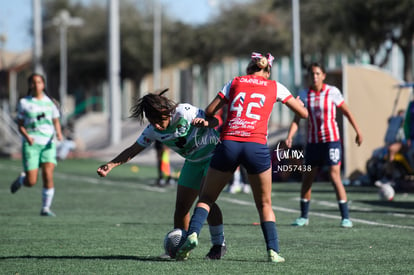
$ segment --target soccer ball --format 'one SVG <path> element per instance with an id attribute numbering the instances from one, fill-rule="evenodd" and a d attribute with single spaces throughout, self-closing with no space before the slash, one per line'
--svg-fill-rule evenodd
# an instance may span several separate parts
<path id="1" fill-rule="evenodd" d="M 390 183 L 382 183 L 380 184 L 376 182 L 375 185 L 380 188 L 378 193 L 381 200 L 386 201 L 392 201 L 394 197 L 395 193 L 395 191 L 393 187 L 392 187 Z"/>
<path id="2" fill-rule="evenodd" d="M 164 239 L 164 245 L 165 253 L 169 255 L 171 258 L 175 258 L 176 254 L 178 250 L 185 241 L 186 237 L 186 231 L 182 229 L 176 228 L 167 233 Z"/>

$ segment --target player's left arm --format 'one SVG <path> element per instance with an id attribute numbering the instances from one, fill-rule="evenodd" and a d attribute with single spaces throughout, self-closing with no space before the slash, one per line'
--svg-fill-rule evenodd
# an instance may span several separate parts
<path id="1" fill-rule="evenodd" d="M 363 139 L 362 134 L 356 121 L 348 106 L 344 101 L 339 107 L 344 115 L 345 115 L 350 123 L 354 129 L 356 133 L 355 143 L 359 146 L 362 144 Z"/>
<path id="2" fill-rule="evenodd" d="M 63 138 L 61 126 L 60 122 L 58 118 L 53 118 L 52 120 L 55 130 L 57 139 L 60 141 L 64 139 Z"/>

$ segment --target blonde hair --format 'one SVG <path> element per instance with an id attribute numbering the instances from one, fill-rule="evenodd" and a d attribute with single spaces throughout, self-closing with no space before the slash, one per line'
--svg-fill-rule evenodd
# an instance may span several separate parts
<path id="1" fill-rule="evenodd" d="M 265 68 L 269 65 L 268 61 L 266 57 L 262 57 L 258 59 L 257 58 L 256 64 L 260 69 L 264 69 Z"/>
<path id="2" fill-rule="evenodd" d="M 255 58 L 250 61 L 246 69 L 246 73 L 248 74 L 252 74 L 259 71 L 263 70 L 266 72 L 270 72 L 271 67 L 270 66 L 268 59 L 265 57 L 261 57 L 259 58 Z"/>

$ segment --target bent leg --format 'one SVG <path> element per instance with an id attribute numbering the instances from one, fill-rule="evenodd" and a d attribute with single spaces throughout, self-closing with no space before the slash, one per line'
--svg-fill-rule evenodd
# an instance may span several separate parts
<path id="1" fill-rule="evenodd" d="M 28 187 L 32 187 L 33 186 L 37 183 L 38 173 L 38 169 L 31 169 L 33 170 L 25 171 L 26 175 L 23 181 L 24 186 Z"/>
<path id="2" fill-rule="evenodd" d="M 233 172 L 224 172 L 210 167 L 207 173 L 206 179 L 201 189 L 199 202 L 197 203 L 197 207 L 201 207 L 209 211 L 213 204 L 217 199 L 223 189 L 232 176 Z"/>
<path id="3" fill-rule="evenodd" d="M 198 190 L 180 185 L 177 185 L 176 202 L 175 206 L 174 219 L 174 228 L 179 228 L 183 229 L 187 231 L 189 227 L 190 217 L 190 210 L 192 206 L 198 195 Z"/>

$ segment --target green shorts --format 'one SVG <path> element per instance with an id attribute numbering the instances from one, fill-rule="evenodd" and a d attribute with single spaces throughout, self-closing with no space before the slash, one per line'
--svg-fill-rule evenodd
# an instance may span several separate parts
<path id="1" fill-rule="evenodd" d="M 203 179 L 206 176 L 209 166 L 211 158 L 207 158 L 209 159 L 199 162 L 191 162 L 186 160 L 181 170 L 180 176 L 177 184 L 183 186 L 199 190 Z"/>
<path id="2" fill-rule="evenodd" d="M 42 163 L 52 163 L 57 164 L 56 155 L 56 147 L 55 143 L 52 143 L 45 145 L 34 144 L 30 146 L 27 142 L 23 142 L 22 149 L 22 159 L 23 163 L 24 171 L 29 171 L 34 169 L 38 169 Z"/>

